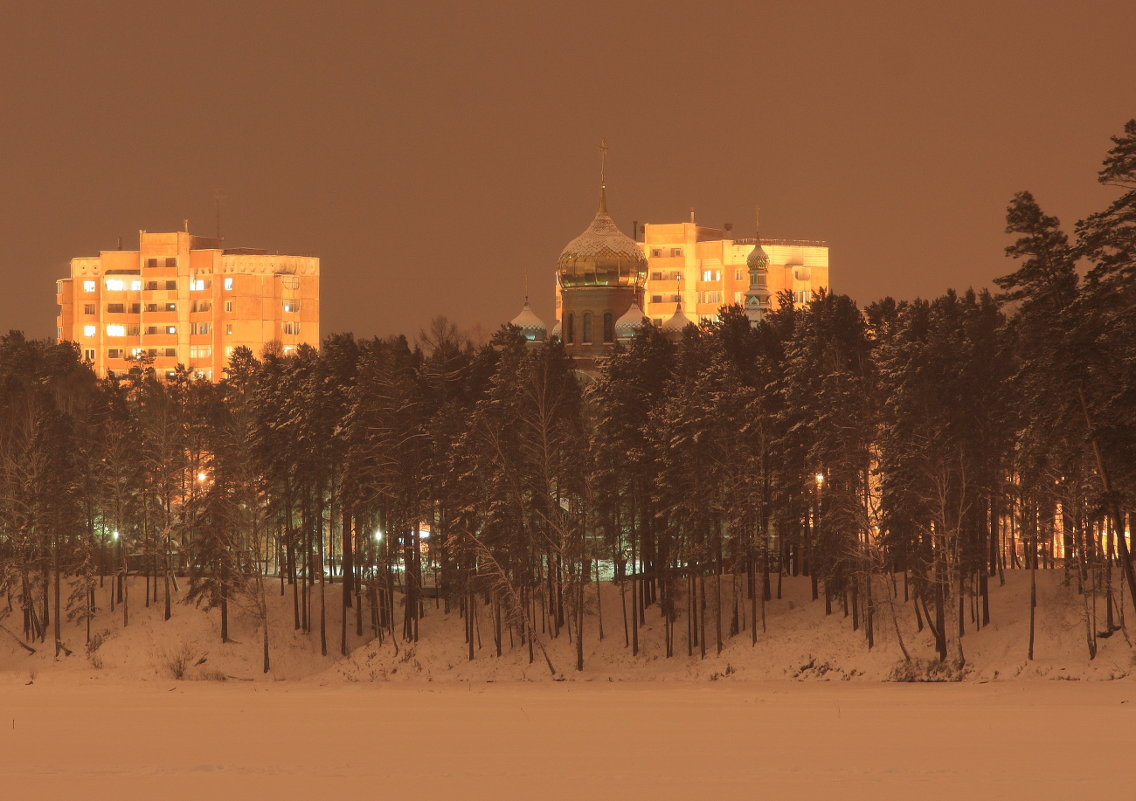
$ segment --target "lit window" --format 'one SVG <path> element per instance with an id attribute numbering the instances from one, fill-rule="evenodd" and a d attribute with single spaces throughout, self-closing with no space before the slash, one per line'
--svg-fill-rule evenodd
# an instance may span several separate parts
<path id="1" fill-rule="evenodd" d="M 93 280 L 83 280 L 83 288 L 84 292 L 92 293 L 96 291 L 96 282 Z"/>
<path id="2" fill-rule="evenodd" d="M 283 348 L 283 353 L 286 355 L 293 353 L 295 350 L 295 346 L 291 345 L 285 345 Z"/>
<path id="3" fill-rule="evenodd" d="M 225 277 L 224 280 L 224 290 L 233 290 L 233 285 L 234 279 L 231 277 Z"/>
<path id="4" fill-rule="evenodd" d="M 232 323 L 228 323 L 227 325 L 226 323 L 226 332 L 225 330 L 226 335 L 232 335 L 233 333 L 233 325 Z"/>
<path id="5" fill-rule="evenodd" d="M 139 279 L 135 279 L 131 281 L 131 291 L 141 291 L 142 287 L 142 281 Z"/>
<path id="6" fill-rule="evenodd" d="M 166 333 L 169 334 L 176 334 L 177 332 L 176 326 L 172 325 L 166 327 Z"/>
<path id="7" fill-rule="evenodd" d="M 83 329 L 84 336 L 90 337 L 95 336 L 97 329 L 96 325 L 86 325 Z"/>
<path id="8" fill-rule="evenodd" d="M 107 325 L 107 335 L 118 337 L 125 336 L 125 325 Z"/>
<path id="9" fill-rule="evenodd" d="M 124 291 L 126 287 L 126 282 L 121 279 L 107 279 L 106 284 L 107 291 Z"/>
<path id="10" fill-rule="evenodd" d="M 300 304 L 298 300 L 285 300 L 283 303 L 283 308 L 284 312 L 299 312 L 300 308 Z"/>
<path id="11" fill-rule="evenodd" d="M 226 362 L 230 361 L 233 355 L 235 348 L 232 346 L 226 346 L 224 350 L 225 358 Z"/>
<path id="12" fill-rule="evenodd" d="M 205 335 L 211 333 L 211 323 L 207 322 L 199 322 L 195 323 L 191 323 L 191 334 L 196 335 Z"/>
<path id="13" fill-rule="evenodd" d="M 202 359 L 211 357 L 212 349 L 210 345 L 194 345 L 190 347 L 190 355 L 191 359 Z"/>
<path id="14" fill-rule="evenodd" d="M 283 332 L 287 335 L 299 335 L 300 331 L 300 322 L 283 322 Z"/>
<path id="15" fill-rule="evenodd" d="M 191 290 L 196 291 L 202 291 L 206 289 L 207 284 L 204 279 L 193 279 L 191 282 Z"/>

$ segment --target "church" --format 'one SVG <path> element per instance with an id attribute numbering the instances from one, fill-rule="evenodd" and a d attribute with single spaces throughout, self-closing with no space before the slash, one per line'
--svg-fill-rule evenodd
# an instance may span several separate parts
<path id="1" fill-rule="evenodd" d="M 806 304 L 815 292 L 828 288 L 828 246 L 823 241 L 751 238 L 729 239 L 731 227 L 713 228 L 696 224 L 693 209 L 688 223 L 643 226 L 644 239 L 641 243 L 621 232 L 610 215 L 602 166 L 598 208 L 590 225 L 562 249 L 557 264 L 557 321 L 550 333 L 526 300 L 521 313 L 511 321 L 531 343 L 558 337 L 581 370 L 594 371 L 597 360 L 611 352 L 617 342 L 628 342 L 646 321 L 676 338 L 687 325 L 715 319 L 722 305 L 740 304 L 755 325 L 786 296 L 796 304 Z"/>

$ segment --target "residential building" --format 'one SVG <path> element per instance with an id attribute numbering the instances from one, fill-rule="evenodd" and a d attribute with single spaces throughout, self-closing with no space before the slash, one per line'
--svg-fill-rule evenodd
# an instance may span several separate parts
<path id="1" fill-rule="evenodd" d="M 97 373 L 124 372 L 140 361 L 151 363 L 160 372 L 172 372 L 179 363 L 206 380 L 219 380 L 235 347 L 246 346 L 259 357 L 268 343 L 279 343 L 285 354 L 303 343 L 319 346 L 319 258 L 285 255 L 249 248 L 225 248 L 219 239 L 192 235 L 187 231 L 160 233 L 140 232 L 138 250 L 103 251 L 97 256 L 73 258 L 70 263 L 70 276 L 57 281 L 58 339 L 76 342 Z"/>
<path id="2" fill-rule="evenodd" d="M 731 238 L 728 230 L 699 225 L 692 222 L 645 225 L 642 247 L 648 263 L 644 294 L 644 313 L 657 325 L 661 325 L 681 308 L 693 323 L 715 318 L 723 305 L 737 304 L 747 306 L 747 293 L 751 288 L 751 268 L 756 273 L 754 289 L 775 308 L 782 292 L 789 291 L 795 304 L 806 304 L 815 292 L 829 287 L 828 245 L 822 241 L 767 238 Z M 759 243 L 766 256 L 765 286 L 757 285 L 762 279 L 757 261 L 747 265 L 747 259 L 758 250 Z"/>

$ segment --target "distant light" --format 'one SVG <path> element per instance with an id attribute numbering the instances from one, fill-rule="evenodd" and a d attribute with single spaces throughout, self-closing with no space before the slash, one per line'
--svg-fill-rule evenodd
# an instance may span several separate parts
<path id="1" fill-rule="evenodd" d="M 818 486 L 823 485 L 825 478 L 824 474 L 820 473 L 815 474 L 815 479 Z"/>
<path id="2" fill-rule="evenodd" d="M 378 542 L 382 541 L 383 535 L 381 531 L 376 531 L 373 536 L 374 540 Z"/>
<path id="3" fill-rule="evenodd" d="M 430 539 L 430 532 L 428 531 L 421 531 L 420 534 L 420 539 L 422 539 L 426 540 Z"/>
<path id="4" fill-rule="evenodd" d="M 119 539 L 120 535 L 118 530 L 114 530 L 113 533 L 113 538 L 116 542 Z"/>
<path id="5" fill-rule="evenodd" d="M 206 481 L 208 477 L 205 472 L 199 472 L 197 475 L 197 480 L 202 483 Z"/>

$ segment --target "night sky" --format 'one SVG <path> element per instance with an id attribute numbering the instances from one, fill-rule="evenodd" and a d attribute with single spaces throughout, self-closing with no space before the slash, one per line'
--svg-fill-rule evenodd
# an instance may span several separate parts
<path id="1" fill-rule="evenodd" d="M 1136 2 L 1113 2 L 669 2 L 147 3 L 8 2 L 0 24 L 2 241 L 0 327 L 43 337 L 55 334 L 54 279 L 65 276 L 69 258 L 136 244 L 138 229 L 216 231 L 214 195 L 224 195 L 222 227 L 227 244 L 322 257 L 322 331 L 415 335 L 436 314 L 490 331 L 520 310 L 526 269 L 535 310 L 552 324 L 554 267 L 561 248 L 588 224 L 596 206 L 600 137 L 607 137 L 610 211 L 627 234 L 633 221 L 681 222 L 693 205 L 704 224 L 734 223 L 737 236 L 752 236 L 753 206 L 761 205 L 763 234 L 829 241 L 833 288 L 865 303 L 887 294 L 903 298 L 987 285 L 1007 271 L 1003 211 L 1014 192 L 1027 188 L 1068 226 L 1115 195 L 1094 180 L 1110 140 L 1136 112 Z"/>

